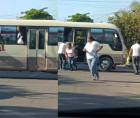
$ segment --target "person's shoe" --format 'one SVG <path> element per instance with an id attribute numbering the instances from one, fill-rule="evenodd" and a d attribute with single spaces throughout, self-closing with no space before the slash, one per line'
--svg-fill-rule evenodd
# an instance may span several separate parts
<path id="1" fill-rule="evenodd" d="M 97 75 L 95 75 L 95 79 L 98 80 L 99 80 L 99 76 Z"/>
<path id="2" fill-rule="evenodd" d="M 75 70 L 77 70 L 77 66 L 75 66 Z"/>
<path id="3" fill-rule="evenodd" d="M 96 77 L 94 76 L 92 76 L 93 80 L 96 80 Z"/>
<path id="4" fill-rule="evenodd" d="M 136 74 L 135 72 L 135 75 L 139 75 L 138 71 Z"/>
<path id="5" fill-rule="evenodd" d="M 73 69 L 71 69 L 69 70 L 73 71 Z"/>

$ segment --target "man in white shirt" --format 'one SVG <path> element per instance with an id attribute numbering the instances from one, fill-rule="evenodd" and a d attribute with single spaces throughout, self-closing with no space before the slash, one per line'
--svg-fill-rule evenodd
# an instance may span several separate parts
<path id="1" fill-rule="evenodd" d="M 132 58 L 132 62 L 135 74 L 138 74 L 139 72 L 140 58 L 140 41 L 137 41 L 136 43 L 132 45 L 130 50 L 129 53 L 129 57 L 131 54 Z"/>
<path id="2" fill-rule="evenodd" d="M 58 55 L 60 62 L 60 69 L 64 69 L 65 67 L 66 60 L 65 56 L 65 52 L 66 48 L 65 44 L 62 40 L 62 42 L 59 42 L 58 45 Z"/>
<path id="3" fill-rule="evenodd" d="M 86 56 L 88 65 L 91 73 L 94 78 L 95 79 L 99 79 L 98 66 L 98 60 L 99 62 L 98 58 L 97 53 L 104 47 L 100 45 L 101 44 L 96 41 L 95 40 L 91 35 L 88 39 L 86 44 L 83 50 L 84 51 L 86 52 Z"/>

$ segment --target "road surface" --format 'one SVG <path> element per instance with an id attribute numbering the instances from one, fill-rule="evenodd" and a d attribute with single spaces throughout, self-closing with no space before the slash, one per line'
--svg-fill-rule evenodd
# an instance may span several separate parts
<path id="1" fill-rule="evenodd" d="M 135 75 L 132 73 L 132 69 L 128 69 L 123 67 L 119 67 L 116 71 L 112 72 L 100 72 L 100 80 L 96 81 L 92 79 L 88 70 L 68 71 L 59 71 L 59 112 L 77 110 L 93 109 L 112 108 L 136 107 L 140 107 L 140 75 Z"/>
<path id="2" fill-rule="evenodd" d="M 4 77 L 5 78 L 0 78 L 0 118 L 57 118 L 58 104 L 58 85 L 57 78 L 52 78 L 52 76 L 50 77 L 47 75 L 43 75 L 39 77 L 40 73 L 33 73 L 29 74 L 28 72 L 12 72 L 8 71 L 7 74 L 7 76 L 5 72 L 0 72 L 0 75 Z M 25 74 L 26 76 L 26 77 L 24 76 Z M 21 78 L 18 77 L 22 76 L 21 77 Z M 38 76 L 37 77 L 37 78 L 34 77 Z M 29 77 L 31 78 L 26 78 Z"/>

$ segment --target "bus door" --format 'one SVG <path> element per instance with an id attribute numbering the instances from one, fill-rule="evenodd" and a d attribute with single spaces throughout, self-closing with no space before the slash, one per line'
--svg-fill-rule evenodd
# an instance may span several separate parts
<path id="1" fill-rule="evenodd" d="M 41 71 L 45 70 L 46 64 L 45 47 L 45 31 L 46 33 L 45 29 L 29 29 L 28 32 L 28 64 L 27 62 L 28 67 L 27 65 L 28 70 L 34 71 L 41 70 L 43 70 Z"/>
<path id="2" fill-rule="evenodd" d="M 81 29 L 75 29 L 74 32 L 74 41 L 73 41 L 76 47 L 77 54 L 78 58 L 77 57 L 77 62 L 86 62 L 85 52 L 82 51 L 87 41 L 88 29 L 83 29 L 79 28 Z"/>

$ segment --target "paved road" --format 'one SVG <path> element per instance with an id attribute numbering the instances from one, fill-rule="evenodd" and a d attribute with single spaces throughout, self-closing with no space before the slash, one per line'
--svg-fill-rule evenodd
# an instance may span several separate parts
<path id="1" fill-rule="evenodd" d="M 58 94 L 58 85 L 57 80 L 41 79 L 31 79 L 25 78 L 27 79 L 15 78 L 17 79 L 9 78 L 0 78 L 0 118 L 57 118 L 58 102 L 57 104 Z"/>
<path id="2" fill-rule="evenodd" d="M 77 71 L 73 72 L 69 71 L 59 71 L 59 111 L 67 111 L 83 109 L 92 109 L 109 108 L 113 108 L 134 107 L 140 107 L 140 75 L 135 75 L 132 73 L 132 69 L 130 69 L 122 67 L 118 67 L 116 71 L 112 72 L 100 72 L 100 80 L 98 81 L 92 80 L 88 71 L 84 70 L 85 71 Z"/>

